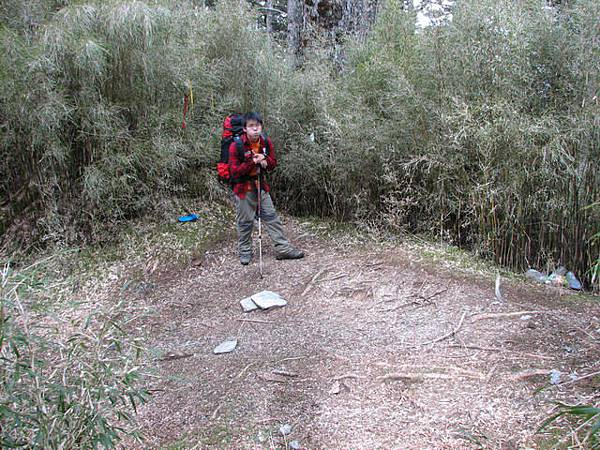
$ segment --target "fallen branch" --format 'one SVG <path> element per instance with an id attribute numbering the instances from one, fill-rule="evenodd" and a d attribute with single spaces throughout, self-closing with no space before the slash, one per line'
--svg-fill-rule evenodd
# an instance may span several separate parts
<path id="1" fill-rule="evenodd" d="M 337 280 L 338 279 L 343 278 L 347 276 L 348 275 L 344 273 L 340 273 L 338 274 L 328 278 L 324 278 L 324 279 L 317 281 L 320 283 Z"/>
<path id="2" fill-rule="evenodd" d="M 413 301 L 411 302 L 405 303 L 386 309 L 381 309 L 377 311 L 382 312 L 394 312 L 398 310 L 399 309 L 410 306 L 416 306 L 416 308 L 427 306 L 430 303 L 426 303 L 417 301 Z"/>
<path id="3" fill-rule="evenodd" d="M 212 414 L 211 417 L 212 420 L 216 419 L 217 416 L 222 406 L 222 404 L 219 404 Z"/>
<path id="4" fill-rule="evenodd" d="M 279 360 L 272 362 L 274 364 L 278 364 L 287 361 L 304 359 L 307 357 L 305 356 L 300 356 L 296 357 L 289 357 Z"/>
<path id="5" fill-rule="evenodd" d="M 412 346 L 415 347 L 422 346 L 436 343 L 442 341 L 451 337 L 455 335 L 461 328 L 465 318 L 467 314 L 466 310 L 462 316 L 456 328 L 450 332 L 436 339 L 423 343 L 416 345 Z"/>
<path id="6" fill-rule="evenodd" d="M 194 354 L 192 353 L 168 353 L 159 359 L 159 361 L 172 361 L 174 360 L 186 358 L 194 356 Z"/>
<path id="7" fill-rule="evenodd" d="M 547 376 L 552 372 L 547 369 L 529 369 L 514 374 L 510 377 L 516 381 L 525 381 L 531 378 L 538 376 Z"/>
<path id="8" fill-rule="evenodd" d="M 417 295 L 417 297 L 421 298 L 426 301 L 431 299 L 436 296 L 447 291 L 449 289 L 447 288 L 443 288 L 426 297 L 421 295 Z"/>
<path id="9" fill-rule="evenodd" d="M 456 348 L 464 348 L 466 349 L 477 350 L 495 352 L 506 352 L 517 353 L 528 357 L 547 360 L 553 360 L 554 358 L 552 357 L 523 352 L 518 351 L 509 349 L 494 347 L 484 347 L 472 345 L 451 344 L 447 347 Z"/>
<path id="10" fill-rule="evenodd" d="M 329 270 L 329 267 L 325 267 L 315 274 L 309 282 L 301 294 L 301 298 L 303 296 L 312 288 L 316 281 L 319 276 L 320 276 L 328 270 Z"/>
<path id="11" fill-rule="evenodd" d="M 578 382 L 585 379 L 590 378 L 595 376 L 600 375 L 600 371 L 596 371 L 596 372 L 591 373 L 574 379 L 572 380 L 561 383 L 559 384 L 563 385 L 566 385 Z"/>
<path id="12" fill-rule="evenodd" d="M 235 320 L 242 322 L 257 323 L 265 324 L 269 324 L 272 322 L 256 319 L 239 318 Z"/>
<path id="13" fill-rule="evenodd" d="M 244 367 L 244 369 L 239 373 L 237 377 L 240 378 L 252 365 L 256 364 L 256 362 L 253 362 Z"/>
<path id="14" fill-rule="evenodd" d="M 271 422 L 282 422 L 282 420 L 278 418 L 274 417 L 268 417 L 270 418 L 259 419 L 255 421 L 255 423 L 260 424 Z"/>
<path id="15" fill-rule="evenodd" d="M 271 372 L 275 375 L 277 375 L 289 377 L 297 377 L 298 375 L 299 374 L 283 370 L 275 369 Z"/>
<path id="16" fill-rule="evenodd" d="M 422 374 L 414 373 L 391 373 L 383 376 L 377 377 L 377 380 L 382 382 L 389 381 L 399 381 L 416 382 L 423 381 L 423 379 L 451 379 L 454 377 L 452 375 L 436 373 L 420 373 Z"/>
<path id="17" fill-rule="evenodd" d="M 346 374 L 342 375 L 332 378 L 333 381 L 339 381 L 348 378 L 353 378 L 357 379 L 361 378 L 365 378 L 366 377 L 355 375 L 357 374 L 348 373 L 350 374 Z"/>
<path id="18" fill-rule="evenodd" d="M 284 383 L 288 380 L 283 376 L 270 373 L 266 372 L 260 372 L 262 373 L 258 373 L 258 377 L 264 381 L 271 382 Z"/>
<path id="19" fill-rule="evenodd" d="M 502 318 L 512 317 L 525 315 L 540 314 L 544 314 L 544 311 L 517 311 L 519 312 L 501 313 L 496 313 L 478 314 L 473 317 L 472 322 L 489 319 Z"/>

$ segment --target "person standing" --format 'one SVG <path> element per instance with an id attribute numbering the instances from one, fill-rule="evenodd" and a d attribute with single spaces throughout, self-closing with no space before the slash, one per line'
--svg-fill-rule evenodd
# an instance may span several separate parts
<path id="1" fill-rule="evenodd" d="M 240 149 L 233 141 L 229 148 L 229 168 L 236 209 L 236 216 L 238 239 L 238 249 L 240 261 L 243 266 L 249 264 L 252 258 L 252 233 L 256 214 L 259 214 L 274 245 L 276 260 L 304 258 L 304 253 L 291 245 L 285 235 L 281 221 L 276 211 L 269 193 L 270 188 L 265 178 L 265 173 L 274 170 L 277 164 L 275 153 L 271 139 L 263 133 L 263 121 L 261 115 L 256 112 L 251 112 L 244 115 L 243 132 L 241 136 L 242 145 Z M 261 210 L 257 211 L 258 203 Z"/>

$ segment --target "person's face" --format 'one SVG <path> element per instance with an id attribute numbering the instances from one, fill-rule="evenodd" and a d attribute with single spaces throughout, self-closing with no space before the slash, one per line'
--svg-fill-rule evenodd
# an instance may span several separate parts
<path id="1" fill-rule="evenodd" d="M 255 120 L 248 120 L 245 125 L 244 130 L 251 142 L 256 142 L 259 138 L 262 131 L 262 124 Z"/>

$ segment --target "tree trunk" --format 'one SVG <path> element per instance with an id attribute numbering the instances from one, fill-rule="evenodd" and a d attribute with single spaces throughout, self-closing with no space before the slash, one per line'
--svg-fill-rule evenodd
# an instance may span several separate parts
<path id="1" fill-rule="evenodd" d="M 343 61 L 342 44 L 346 36 L 355 36 L 362 40 L 368 35 L 375 21 L 378 11 L 385 0 L 288 0 L 288 44 L 291 52 L 296 56 L 298 65 L 304 46 L 318 45 L 324 41 L 333 59 L 340 63 Z"/>
<path id="2" fill-rule="evenodd" d="M 268 8 L 266 16 L 266 26 L 267 32 L 270 36 L 273 30 L 272 23 L 272 18 L 273 0 L 268 0 L 266 4 L 267 8 Z"/>
<path id="3" fill-rule="evenodd" d="M 301 43 L 301 32 L 303 27 L 304 9 L 304 0 L 288 0 L 287 10 L 288 22 L 288 49 L 295 60 L 295 64 L 299 65 L 302 52 Z"/>

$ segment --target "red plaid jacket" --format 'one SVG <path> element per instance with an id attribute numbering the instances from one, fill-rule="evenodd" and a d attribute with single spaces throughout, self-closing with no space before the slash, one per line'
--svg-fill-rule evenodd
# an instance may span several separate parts
<path id="1" fill-rule="evenodd" d="M 255 189 L 255 185 L 256 177 L 249 177 L 255 165 L 252 159 L 252 151 L 251 146 L 246 134 L 242 134 L 241 138 L 243 145 L 244 156 L 243 160 L 240 159 L 235 142 L 232 142 L 229 148 L 229 171 L 231 179 L 234 180 L 233 191 L 241 200 L 245 197 L 246 193 Z M 266 160 L 267 164 L 266 170 L 261 168 L 261 189 L 268 193 L 270 188 L 264 177 L 264 171 L 270 172 L 275 169 L 277 163 L 273 145 L 271 139 L 267 137 L 267 143 L 261 134 L 260 141 L 260 147 L 262 152 L 267 152 Z"/>

